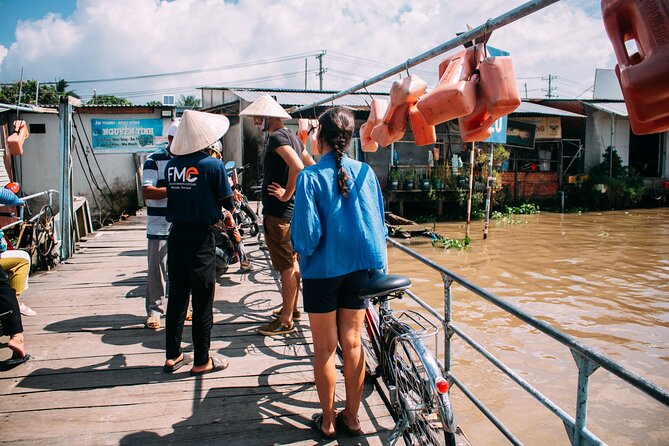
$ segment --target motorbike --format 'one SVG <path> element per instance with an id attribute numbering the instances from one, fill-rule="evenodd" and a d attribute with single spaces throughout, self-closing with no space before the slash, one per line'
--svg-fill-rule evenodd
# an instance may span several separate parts
<path id="1" fill-rule="evenodd" d="M 239 180 L 239 176 L 244 170 L 248 168 L 248 164 L 240 167 L 236 167 L 236 161 L 228 161 L 225 165 L 226 170 L 231 181 L 234 196 L 235 208 L 233 212 L 233 218 L 242 237 L 246 235 L 253 237 L 259 234 L 259 221 L 258 217 L 251 207 L 247 198 L 243 193 Z"/>

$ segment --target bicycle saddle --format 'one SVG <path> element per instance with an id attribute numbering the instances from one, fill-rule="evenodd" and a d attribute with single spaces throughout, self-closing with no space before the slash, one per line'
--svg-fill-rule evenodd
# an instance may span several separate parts
<path id="1" fill-rule="evenodd" d="M 409 278 L 399 275 L 391 275 L 382 273 L 372 277 L 359 291 L 359 296 L 361 299 L 378 297 L 381 296 L 386 296 L 392 293 L 405 290 L 411 286 L 411 282 Z"/>

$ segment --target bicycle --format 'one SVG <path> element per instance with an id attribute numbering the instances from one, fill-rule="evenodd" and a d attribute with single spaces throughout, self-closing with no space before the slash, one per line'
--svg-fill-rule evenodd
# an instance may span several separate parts
<path id="1" fill-rule="evenodd" d="M 381 377 L 386 385 L 390 398 L 391 410 L 396 423 L 389 440 L 389 445 L 395 445 L 401 436 L 410 445 L 435 445 L 456 446 L 456 425 L 448 392 L 450 386 L 431 351 L 424 345 L 423 338 L 438 334 L 439 328 L 418 313 L 410 310 L 394 313 L 389 304 L 389 300 L 402 298 L 403 292 L 411 286 L 411 281 L 404 276 L 376 273 L 359 292 L 360 299 L 371 299 L 367 307 L 362 335 L 362 344 L 365 355 L 366 372 L 369 377 Z"/>

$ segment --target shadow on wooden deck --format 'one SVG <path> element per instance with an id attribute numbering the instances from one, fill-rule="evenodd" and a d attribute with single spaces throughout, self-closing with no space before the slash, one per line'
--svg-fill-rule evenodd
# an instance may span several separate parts
<path id="1" fill-rule="evenodd" d="M 33 357 L 29 362 L 10 371 L 0 373 L 0 443 L 23 444 L 79 445 L 118 444 L 131 445 L 164 443 L 252 445 L 289 444 L 302 445 L 327 444 L 311 426 L 310 415 L 320 410 L 313 378 L 311 340 L 307 321 L 298 322 L 298 332 L 284 338 L 268 338 L 255 333 L 256 326 L 268 320 L 269 313 L 280 306 L 278 280 L 269 267 L 268 255 L 251 239 L 246 247 L 256 270 L 241 274 L 234 266 L 220 278 L 216 293 L 211 352 L 229 357 L 231 366 L 224 371 L 198 378 L 189 377 L 187 366 L 172 375 L 161 372 L 164 355 L 164 332 L 144 329 L 144 297 L 146 269 L 145 219 L 138 216 L 99 231 L 80 244 L 75 256 L 51 271 L 35 275 L 23 297 L 38 313 L 36 317 L 23 318 L 27 349 Z M 394 423 L 382 400 L 371 384 L 367 383 L 360 417 L 368 436 L 353 439 L 343 436 L 330 444 L 383 445 Z M 343 407 L 343 378 L 340 373 L 337 394 L 338 407 Z M 187 326 L 184 332 L 184 350 L 192 351 L 190 330 Z M 0 360 L 10 356 L 8 349 L 1 348 Z"/>

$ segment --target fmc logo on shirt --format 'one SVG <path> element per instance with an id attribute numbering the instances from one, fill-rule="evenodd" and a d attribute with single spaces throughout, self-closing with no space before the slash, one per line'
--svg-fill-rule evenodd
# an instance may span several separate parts
<path id="1" fill-rule="evenodd" d="M 196 167 L 183 167 L 181 170 L 176 167 L 169 167 L 167 172 L 168 176 L 168 181 L 172 183 L 176 183 L 185 181 L 191 183 L 196 181 L 199 173 Z"/>

